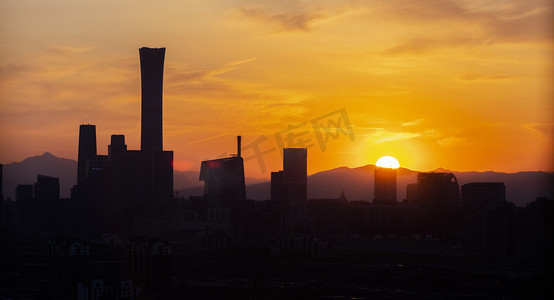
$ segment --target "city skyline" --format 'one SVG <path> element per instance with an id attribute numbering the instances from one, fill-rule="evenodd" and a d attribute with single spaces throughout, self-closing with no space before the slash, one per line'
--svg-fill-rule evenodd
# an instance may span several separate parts
<path id="1" fill-rule="evenodd" d="M 103 134 L 96 122 L 80 123 L 78 140 L 62 146 L 78 145 L 78 162 L 58 158 L 49 153 L 18 163 L 0 165 L 0 238 L 2 242 L 2 293 L 9 297 L 67 299 L 130 299 L 147 298 L 180 299 L 184 296 L 218 300 L 223 295 L 241 298 L 277 299 L 286 298 L 334 298 L 363 299 L 377 296 L 428 297 L 536 296 L 548 291 L 548 278 L 552 277 L 552 231 L 547 221 L 552 219 L 554 208 L 551 186 L 553 172 L 483 173 L 495 178 L 466 179 L 463 173 L 444 170 L 416 172 L 400 168 L 398 160 L 391 156 L 382 156 L 374 165 L 352 169 L 344 167 L 308 176 L 309 162 L 315 157 L 312 167 L 321 168 L 348 157 L 348 144 L 367 137 L 356 132 L 358 111 L 347 105 L 321 112 L 300 123 L 290 123 L 274 133 L 262 132 L 256 137 L 237 135 L 235 147 L 223 148 L 229 133 L 193 141 L 188 145 L 217 143 L 201 155 L 214 155 L 202 160 L 199 173 L 187 172 L 189 179 L 174 171 L 179 162 L 163 132 L 175 130 L 164 120 L 173 112 L 163 92 L 165 85 L 166 47 L 140 47 L 140 150 L 132 146 L 133 133 L 111 132 L 106 156 L 99 150 L 97 137 Z M 247 194 L 245 165 L 249 160 L 261 173 L 270 172 L 272 181 L 251 185 L 249 189 L 270 192 L 259 201 Z M 212 112 L 195 112 L 197 105 L 186 106 L 192 111 L 182 117 L 202 117 L 195 125 L 203 133 L 203 122 L 217 121 L 224 129 L 225 121 L 217 114 L 230 106 L 215 107 Z M 241 109 L 234 117 L 236 124 L 249 126 L 248 105 L 239 101 Z M 62 186 L 68 178 L 77 178 L 68 198 L 62 195 Z M 191 194 L 181 184 L 193 184 L 193 178 L 202 181 L 204 185 Z M 91 115 L 117 119 L 117 115 L 104 114 L 100 104 Z M 42 134 L 54 141 L 57 133 L 44 126 Z M 270 156 L 281 156 L 282 170 L 274 168 L 275 159 Z M 4 196 L 4 190 L 15 190 L 15 199 Z M 19 177 L 32 172 L 34 184 L 25 183 L 30 177 Z M 62 114 L 55 119 L 72 119 L 73 114 Z M 518 184 L 524 193 L 512 198 Z M 183 153 L 192 161 L 198 153 Z M 238 99 L 224 99 L 234 105 Z M 415 155 L 410 148 L 398 148 Z M 63 169 L 73 174 L 66 178 Z"/>
<path id="2" fill-rule="evenodd" d="M 199 170 L 203 160 L 229 155 L 220 149 L 234 149 L 234 136 L 242 134 L 245 147 L 263 135 L 268 138 L 264 147 L 280 149 L 274 134 L 304 122 L 315 147 L 309 149 L 308 174 L 343 166 L 355 167 L 374 163 L 380 156 L 391 155 L 398 159 L 402 167 L 424 171 L 441 167 L 461 171 L 488 171 L 513 172 L 531 170 L 552 171 L 552 123 L 549 114 L 552 110 L 552 36 L 549 27 L 553 6 L 548 2 L 511 3 L 502 6 L 492 1 L 485 4 L 454 1 L 420 4 L 373 2 L 369 5 L 353 2 L 348 4 L 289 2 L 284 4 L 236 3 L 217 1 L 173 6 L 171 11 L 164 6 L 87 3 L 78 8 L 60 1 L 47 4 L 51 14 L 41 16 L 45 3 L 2 3 L 3 36 L 11 41 L 1 46 L 1 131 L 0 161 L 5 164 L 48 151 L 62 157 L 77 159 L 77 142 L 79 123 L 96 124 L 99 154 L 106 154 L 111 134 L 124 134 L 129 149 L 140 149 L 140 80 L 136 49 L 142 46 L 167 48 L 164 91 L 164 148 L 175 151 L 175 170 Z M 347 113 L 355 138 L 342 135 L 322 150 L 317 143 L 310 123 L 313 119 L 341 109 Z M 244 151 L 246 176 L 269 178 L 271 171 L 280 169 L 280 151 L 274 151 L 266 156 L 266 171 Z M 109 14 L 123 7 L 128 8 L 126 15 Z M 147 14 L 156 22 L 136 23 Z"/>

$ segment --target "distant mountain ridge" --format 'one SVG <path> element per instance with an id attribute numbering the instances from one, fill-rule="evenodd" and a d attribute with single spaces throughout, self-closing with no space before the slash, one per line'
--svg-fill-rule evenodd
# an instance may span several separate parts
<path id="1" fill-rule="evenodd" d="M 48 152 L 46 152 L 40 155 L 29 157 L 20 162 L 14 162 L 3 165 L 3 183 L 4 199 L 10 197 L 15 200 L 15 189 L 18 184 L 32 184 L 36 182 L 38 174 L 60 178 L 60 197 L 69 197 L 71 187 L 76 183 L 77 171 L 77 162 L 71 159 L 61 158 L 55 156 Z"/>
<path id="2" fill-rule="evenodd" d="M 44 154 L 27 158 L 25 160 L 4 165 L 4 198 L 15 198 L 15 187 L 19 184 L 31 184 L 35 182 L 37 174 L 47 175 L 60 178 L 61 197 L 69 197 L 70 189 L 76 182 L 77 164 L 75 160 L 57 157 L 45 151 Z M 308 178 L 308 199 L 338 198 L 343 190 L 347 199 L 371 201 L 373 197 L 373 175 L 374 165 L 368 165 L 354 168 L 340 167 L 312 174 Z M 460 185 L 471 182 L 505 182 L 506 188 L 507 200 L 519 206 L 523 206 L 539 197 L 554 198 L 554 172 L 535 171 L 512 173 L 505 173 L 489 171 L 485 172 L 463 172 L 453 171 L 457 178 Z M 199 181 L 199 171 L 174 171 L 174 189 L 183 197 L 188 197 L 192 195 L 201 195 L 203 191 L 203 182 Z M 264 179 L 246 177 L 246 190 L 248 199 L 265 200 L 270 198 L 270 182 Z M 418 172 L 404 168 L 399 168 L 397 182 L 397 197 L 399 202 L 405 198 L 406 184 L 415 183 Z M 434 172 L 451 172 L 446 169 L 438 168 Z"/>
<path id="3" fill-rule="evenodd" d="M 316 173 L 307 177 L 308 199 L 321 199 L 338 198 L 343 191 L 348 200 L 372 201 L 373 197 L 373 173 L 375 166 L 371 164 L 355 168 L 341 167 Z M 538 197 L 554 198 L 554 172 L 531 172 L 505 173 L 491 171 L 483 172 L 461 172 L 453 171 L 461 188 L 463 184 L 474 182 L 504 182 L 506 189 L 506 195 L 507 201 L 512 202 L 518 206 L 524 206 Z M 419 172 L 399 167 L 397 181 L 397 200 L 402 201 L 406 196 L 406 185 L 410 183 L 416 183 Z M 246 186 L 247 198 L 257 200 L 266 200 L 270 198 L 271 182 L 264 182 Z M 180 195 L 185 197 L 192 196 L 202 195 L 202 188 L 187 188 L 180 191 Z M 434 171 L 452 172 L 442 168 Z"/>
<path id="4" fill-rule="evenodd" d="M 77 182 L 77 161 L 58 157 L 48 152 L 46 152 L 41 155 L 26 158 L 23 161 L 10 163 L 3 166 L 3 183 L 4 199 L 10 198 L 15 199 L 15 188 L 21 184 L 32 184 L 36 182 L 38 174 L 60 178 L 60 196 L 64 198 L 70 197 L 70 190 Z M 174 190 L 180 190 L 186 188 L 199 188 L 203 187 L 203 182 L 199 181 L 199 171 L 174 171 Z M 246 177 L 245 179 L 247 184 L 263 183 L 264 179 Z"/>

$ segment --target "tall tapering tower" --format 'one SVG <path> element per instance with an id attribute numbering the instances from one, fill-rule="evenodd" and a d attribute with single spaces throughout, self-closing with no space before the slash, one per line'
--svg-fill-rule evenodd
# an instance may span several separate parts
<path id="1" fill-rule="evenodd" d="M 86 164 L 87 160 L 96 157 L 97 153 L 96 132 L 95 125 L 85 124 L 81 124 L 79 130 L 78 160 L 78 168 L 77 181 L 78 185 L 81 185 L 85 179 L 87 175 L 87 166 Z"/>
<path id="2" fill-rule="evenodd" d="M 307 148 L 283 148 L 283 172 L 284 200 L 288 203 L 303 203 L 307 201 Z"/>
<path id="3" fill-rule="evenodd" d="M 140 55 L 141 77 L 142 109 L 141 118 L 141 150 L 149 152 L 163 151 L 162 107 L 163 85 L 163 72 L 164 66 L 165 48 L 151 48 L 143 47 L 138 50 Z"/>

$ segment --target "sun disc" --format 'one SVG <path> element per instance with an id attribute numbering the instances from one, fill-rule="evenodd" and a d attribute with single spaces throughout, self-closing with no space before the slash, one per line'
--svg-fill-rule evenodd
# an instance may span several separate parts
<path id="1" fill-rule="evenodd" d="M 400 167 L 398 160 L 391 156 L 384 156 L 380 158 L 379 158 L 377 162 L 376 163 L 377 166 L 383 168 L 390 168 L 395 169 Z"/>

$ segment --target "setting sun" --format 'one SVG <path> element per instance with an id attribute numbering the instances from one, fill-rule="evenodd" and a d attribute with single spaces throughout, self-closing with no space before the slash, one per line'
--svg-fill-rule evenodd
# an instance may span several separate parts
<path id="1" fill-rule="evenodd" d="M 377 162 L 376 163 L 377 166 L 383 168 L 388 168 L 395 169 L 400 167 L 398 160 L 391 156 L 382 156 L 384 157 L 379 158 Z"/>

